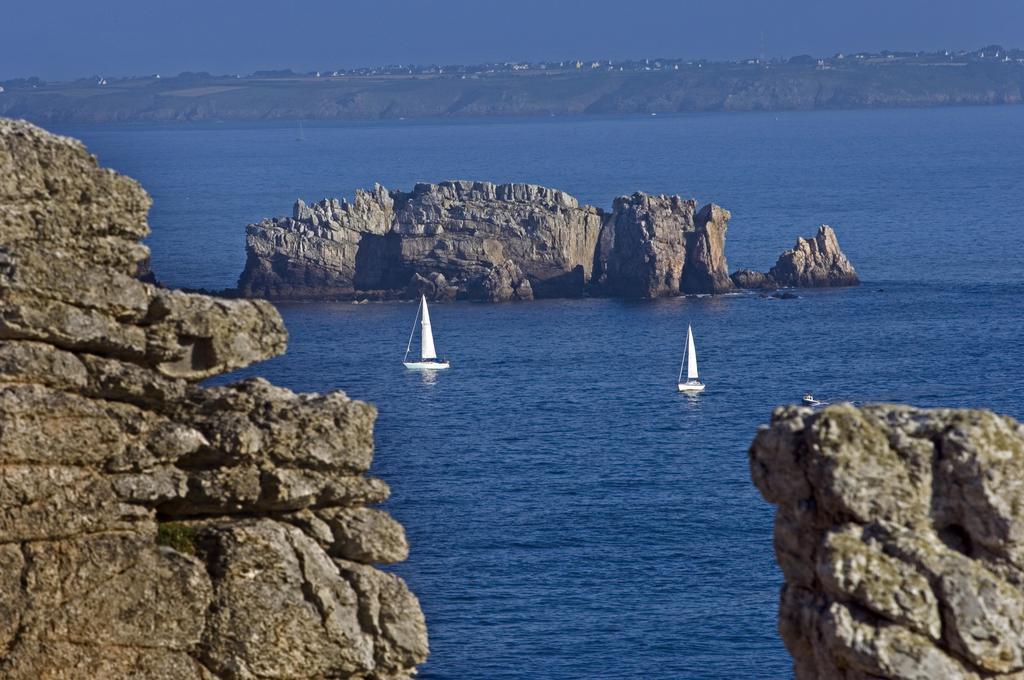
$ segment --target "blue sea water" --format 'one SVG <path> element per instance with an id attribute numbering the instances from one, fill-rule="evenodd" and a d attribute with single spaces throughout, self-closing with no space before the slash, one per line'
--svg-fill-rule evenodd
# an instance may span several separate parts
<path id="1" fill-rule="evenodd" d="M 406 526 L 412 547 L 410 560 L 394 568 L 418 594 L 427 617 L 433 651 L 422 678 L 788 678 L 790 662 L 775 629 L 780 576 L 772 554 L 772 511 L 749 481 L 746 447 L 775 404 L 797 401 L 805 389 L 824 399 L 983 407 L 1024 418 L 1022 314 L 1024 289 L 1024 107 L 876 111 L 692 115 L 618 119 L 555 119 L 327 124 L 285 125 L 74 126 L 56 130 L 83 138 L 102 162 L 138 178 L 154 197 L 151 244 L 156 275 L 173 286 L 232 286 L 244 263 L 244 226 L 264 216 L 289 213 L 293 199 L 347 195 L 376 181 L 397 188 L 450 178 L 537 182 L 563 189 L 592 204 L 608 207 L 615 196 L 637 190 L 674 193 L 720 203 L 733 212 L 727 247 L 730 265 L 766 269 L 795 237 L 830 222 L 865 282 L 859 289 L 803 291 L 797 300 L 771 300 L 751 294 L 642 302 L 583 300 L 494 305 L 438 304 L 431 309 L 438 349 L 452 360 L 452 370 L 432 376 L 407 371 L 400 364 L 415 312 L 412 304 L 281 304 L 291 335 L 288 354 L 241 372 L 301 390 L 343 389 L 380 407 L 374 472 L 394 488 L 387 508 Z M 695 398 L 673 391 L 687 323 L 693 323 L 707 391 Z"/>

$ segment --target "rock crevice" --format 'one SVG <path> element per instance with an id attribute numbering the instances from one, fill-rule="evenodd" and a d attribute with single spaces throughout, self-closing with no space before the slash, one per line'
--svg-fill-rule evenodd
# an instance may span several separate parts
<path id="1" fill-rule="evenodd" d="M 22 122 L 0 120 L 0 468 L 0 675 L 11 678 L 80 677 L 268 678 L 273 677 L 407 678 L 427 656 L 426 629 L 417 599 L 398 578 L 373 566 L 405 559 L 409 549 L 401 526 L 382 511 L 364 507 L 385 501 L 390 491 L 384 482 L 365 476 L 372 459 L 375 409 L 339 393 L 299 395 L 259 379 L 205 389 L 197 381 L 282 353 L 288 337 L 274 307 L 260 300 L 227 300 L 159 288 L 135 278 L 148 253 L 139 241 L 147 232 L 148 196 L 134 181 L 98 166 L 81 144 Z M 374 213 L 361 198 L 338 213 L 372 231 Z M 389 624 L 370 629 L 362 623 L 367 611 L 389 611 Z M 355 588 L 351 573 L 358 571 L 364 585 Z"/>

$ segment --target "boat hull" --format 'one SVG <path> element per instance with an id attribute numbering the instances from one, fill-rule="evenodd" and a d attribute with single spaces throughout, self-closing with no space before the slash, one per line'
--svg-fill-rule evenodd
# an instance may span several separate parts
<path id="1" fill-rule="evenodd" d="M 703 392 L 706 386 L 702 383 L 678 383 L 677 388 L 679 392 Z"/>
<path id="2" fill-rule="evenodd" d="M 448 361 L 439 362 L 423 361 L 418 362 L 402 362 L 407 369 L 416 370 L 441 370 L 450 368 L 450 365 Z"/>

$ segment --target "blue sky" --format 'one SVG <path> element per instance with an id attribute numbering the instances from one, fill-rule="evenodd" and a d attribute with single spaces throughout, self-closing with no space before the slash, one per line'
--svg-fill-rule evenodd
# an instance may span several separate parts
<path id="1" fill-rule="evenodd" d="M 845 3 L 828 0 L 719 0 L 712 2 L 656 0 L 298 0 L 294 2 L 263 0 L 5 0 L 0 17 L 0 79 L 35 75 L 49 79 L 205 70 L 217 73 L 246 73 L 260 69 L 290 68 L 304 70 L 396 63 L 472 63 L 484 61 L 665 56 L 719 59 L 758 56 L 763 34 L 768 56 L 819 55 L 858 50 L 972 48 L 994 43 L 1024 47 L 1024 0 L 851 0 Z"/>

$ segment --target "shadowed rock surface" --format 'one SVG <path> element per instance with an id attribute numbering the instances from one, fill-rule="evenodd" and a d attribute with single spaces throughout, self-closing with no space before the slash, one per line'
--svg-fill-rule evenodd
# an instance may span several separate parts
<path id="1" fill-rule="evenodd" d="M 616 198 L 611 214 L 605 218 L 597 253 L 597 272 L 592 291 L 600 295 L 652 298 L 690 293 L 721 292 L 732 288 L 724 253 L 724 241 L 729 213 L 715 205 L 707 205 L 696 215 L 696 200 L 682 200 L 679 196 L 654 196 L 638 192 L 631 196 Z"/>
<path id="2" fill-rule="evenodd" d="M 427 656 L 426 629 L 416 598 L 397 577 L 370 565 L 404 560 L 408 549 L 402 528 L 383 512 L 364 507 L 387 499 L 387 484 L 364 475 L 372 462 L 374 408 L 341 394 L 297 394 L 259 379 L 207 389 L 195 382 L 284 352 L 287 334 L 277 311 L 264 301 L 226 300 L 159 288 L 135 278 L 149 251 L 139 241 L 147 232 L 148 195 L 132 180 L 100 167 L 78 141 L 49 134 L 29 124 L 0 119 L 0 652 L 0 675 L 6 678 L 189 678 L 408 677 Z"/>
<path id="3" fill-rule="evenodd" d="M 771 425 L 760 430 L 750 450 L 751 476 L 767 501 L 777 505 L 774 549 L 785 577 L 780 606 L 780 632 L 794 660 L 796 678 L 1020 678 L 1024 669 L 1024 425 L 986 411 L 836 405 L 816 413 L 807 408 L 785 407 L 775 410 Z"/>
<path id="4" fill-rule="evenodd" d="M 238 283 L 239 294 L 274 299 L 350 299 L 356 297 L 395 298 L 423 294 L 432 299 L 471 299 L 495 302 L 557 297 L 580 297 L 586 294 L 652 298 L 683 293 L 723 292 L 732 288 L 723 250 L 729 212 L 711 204 L 696 214 L 696 202 L 675 196 L 653 196 L 641 193 L 616 199 L 611 214 L 583 205 L 563 191 L 532 185 L 457 181 L 417 185 L 412 192 L 387 191 L 378 186 L 372 192 L 358 191 L 352 203 L 332 198 L 310 206 L 299 200 L 291 217 L 269 219 L 247 227 L 247 263 Z"/>
<path id="5" fill-rule="evenodd" d="M 678 294 L 686 256 L 685 243 L 687 233 L 694 230 L 695 200 L 684 201 L 678 197 L 652 196 L 638 192 L 631 196 L 617 198 L 602 230 L 597 254 L 598 274 L 594 289 L 606 295 L 617 295 L 627 297 L 655 297 Z"/>
<path id="6" fill-rule="evenodd" d="M 728 267 L 725 256 L 725 240 L 728 223 L 732 213 L 714 204 L 710 204 L 701 209 L 695 219 L 696 230 L 687 235 L 686 262 L 682 279 L 681 290 L 687 293 L 721 293 L 729 291 L 735 287 L 728 274 Z"/>
<path id="7" fill-rule="evenodd" d="M 779 286 L 770 275 L 762 272 L 758 272 L 750 269 L 745 268 L 738 270 L 731 275 L 731 279 L 735 287 L 742 289 L 750 289 L 773 290 Z"/>

